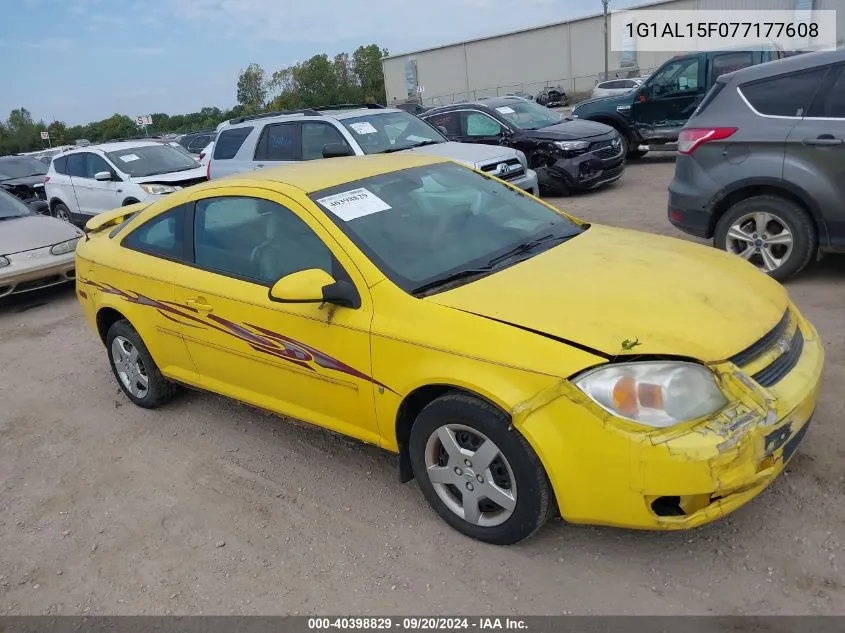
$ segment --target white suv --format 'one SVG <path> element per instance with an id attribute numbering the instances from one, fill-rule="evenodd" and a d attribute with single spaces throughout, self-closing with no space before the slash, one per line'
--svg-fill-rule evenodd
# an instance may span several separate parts
<path id="1" fill-rule="evenodd" d="M 386 108 L 373 104 L 331 106 L 234 118 L 220 125 L 208 171 L 209 180 L 282 163 L 335 157 L 397 152 L 423 153 L 451 159 L 482 171 L 538 195 L 537 174 L 528 167 L 525 155 L 519 151 L 503 146 L 451 142 L 435 127 L 415 116 L 397 108 Z"/>
<path id="2" fill-rule="evenodd" d="M 55 217 L 80 224 L 99 213 L 166 194 L 207 180 L 205 169 L 189 155 L 166 144 L 154 141 L 133 141 L 93 145 L 64 152 L 54 157 L 45 177 L 45 190 L 51 213 Z"/>

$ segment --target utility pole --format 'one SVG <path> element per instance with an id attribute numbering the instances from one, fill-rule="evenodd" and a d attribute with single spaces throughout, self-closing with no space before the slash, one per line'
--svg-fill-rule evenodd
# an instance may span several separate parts
<path id="1" fill-rule="evenodd" d="M 604 26 L 604 76 L 602 81 L 607 81 L 609 72 L 608 61 L 608 41 L 609 37 L 608 16 L 608 10 L 609 0 L 601 0 L 603 8 Z"/>

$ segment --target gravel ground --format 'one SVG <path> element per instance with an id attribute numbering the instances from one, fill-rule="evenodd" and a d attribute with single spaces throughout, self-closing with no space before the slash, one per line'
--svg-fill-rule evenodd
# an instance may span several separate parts
<path id="1" fill-rule="evenodd" d="M 845 440 L 840 426 L 845 415 L 841 387 L 845 382 L 845 336 L 840 322 L 845 310 L 845 259 L 830 256 L 788 285 L 793 298 L 822 334 L 828 354 L 824 391 L 814 425 L 786 473 L 757 499 L 725 520 L 688 533 L 644 533 L 607 528 L 573 527 L 554 520 L 529 542 L 508 549 L 480 544 L 453 532 L 429 510 L 415 484 L 397 485 L 393 463 L 385 454 L 301 424 L 290 423 L 209 394 L 188 393 L 153 413 L 134 407 L 118 392 L 101 345 L 83 321 L 70 288 L 4 302 L 0 310 L 0 614 L 293 614 L 332 613 L 611 614 L 824 614 L 845 612 Z M 683 237 L 666 222 L 666 189 L 673 167 L 670 156 L 657 154 L 631 165 L 623 179 L 605 191 L 554 201 L 588 220 Z"/>

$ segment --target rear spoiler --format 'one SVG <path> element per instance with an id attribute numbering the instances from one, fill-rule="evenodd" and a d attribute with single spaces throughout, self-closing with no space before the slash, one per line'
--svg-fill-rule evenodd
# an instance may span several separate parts
<path id="1" fill-rule="evenodd" d="M 150 203 L 145 202 L 127 205 L 116 209 L 98 214 L 89 219 L 84 226 L 86 236 L 90 234 L 99 232 L 109 227 L 115 226 L 125 221 L 128 217 L 141 211 L 147 207 Z"/>

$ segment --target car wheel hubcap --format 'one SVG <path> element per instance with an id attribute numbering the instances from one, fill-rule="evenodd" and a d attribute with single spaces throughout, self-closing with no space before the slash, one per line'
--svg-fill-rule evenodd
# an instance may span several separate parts
<path id="1" fill-rule="evenodd" d="M 458 424 L 446 424 L 433 432 L 427 442 L 425 452 L 425 465 L 428 478 L 438 496 L 451 511 L 471 524 L 488 527 L 502 524 L 512 516 L 516 506 L 517 493 L 515 479 L 510 465 L 496 444 L 477 430 Z"/>
<path id="2" fill-rule="evenodd" d="M 56 217 L 61 220 L 68 221 L 69 218 L 67 212 L 62 208 L 60 208 L 56 210 Z"/>
<path id="3" fill-rule="evenodd" d="M 786 224 L 776 216 L 765 212 L 756 212 L 744 215 L 734 222 L 729 229 L 727 235 L 727 250 L 747 260 L 764 272 L 771 272 L 781 267 L 792 253 L 794 242 L 793 234 Z"/>
<path id="4" fill-rule="evenodd" d="M 111 348 L 112 359 L 118 376 L 125 389 L 136 398 L 144 398 L 148 392 L 149 382 L 146 370 L 136 347 L 129 340 L 119 335 L 113 341 Z"/>

